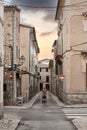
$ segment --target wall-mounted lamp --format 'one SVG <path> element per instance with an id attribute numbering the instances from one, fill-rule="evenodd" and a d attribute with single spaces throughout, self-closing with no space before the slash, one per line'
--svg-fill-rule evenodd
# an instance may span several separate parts
<path id="1" fill-rule="evenodd" d="M 23 65 L 25 61 L 25 57 L 22 55 L 19 59 L 19 64 L 22 65 Z"/>
<path id="2" fill-rule="evenodd" d="M 87 17 L 87 12 L 83 12 L 82 15 L 85 17 Z"/>
<path id="3" fill-rule="evenodd" d="M 22 55 L 19 59 L 19 64 L 14 64 L 14 68 L 18 68 L 16 67 L 23 65 L 25 61 L 25 57 Z"/>
<path id="4" fill-rule="evenodd" d="M 87 57 L 87 51 L 81 51 L 81 54 L 85 57 Z"/>

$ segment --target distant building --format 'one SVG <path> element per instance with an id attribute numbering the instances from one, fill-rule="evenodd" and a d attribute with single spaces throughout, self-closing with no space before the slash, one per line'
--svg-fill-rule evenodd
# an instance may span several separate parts
<path id="1" fill-rule="evenodd" d="M 77 1 L 71 0 L 58 0 L 58 2 L 56 14 L 56 18 L 55 18 L 58 23 L 58 33 L 57 50 L 57 54 L 55 58 L 57 63 L 60 68 L 62 67 L 61 73 L 64 77 L 64 80 L 62 81 L 61 82 L 58 87 L 59 87 L 59 93 L 58 95 L 63 101 L 64 102 L 68 104 L 79 103 L 87 103 L 87 9 L 85 5 L 85 0 L 75 0 Z M 58 76 L 60 75 L 58 71 Z"/>
<path id="2" fill-rule="evenodd" d="M 4 27 L 4 23 L 3 18 L 4 20 L 3 15 L 4 17 L 3 10 L 3 1 L 1 0 L 0 3 L 0 120 L 2 118 L 3 114 L 3 35 Z"/>
<path id="3" fill-rule="evenodd" d="M 50 84 L 51 77 L 50 76 L 50 70 L 49 65 L 50 59 L 42 59 L 44 60 L 40 60 L 38 66 L 38 71 L 40 74 L 40 83 L 39 87 L 40 91 L 44 89 L 42 88 L 47 88 L 45 89 L 50 90 L 51 89 Z"/>
<path id="4" fill-rule="evenodd" d="M 50 74 L 50 91 L 54 94 L 56 94 L 56 86 L 55 75 L 55 71 L 54 60 L 52 59 L 51 58 L 49 62 Z"/>

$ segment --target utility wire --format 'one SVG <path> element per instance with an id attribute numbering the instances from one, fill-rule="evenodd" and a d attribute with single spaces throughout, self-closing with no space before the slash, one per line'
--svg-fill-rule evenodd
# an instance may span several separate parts
<path id="1" fill-rule="evenodd" d="M 70 47 L 72 48 L 73 47 L 82 45 L 87 44 L 87 42 L 83 42 L 83 43 L 76 44 Z"/>
<path id="2" fill-rule="evenodd" d="M 83 7 L 79 7 L 81 8 L 77 8 L 67 9 L 63 9 L 63 11 L 73 11 L 73 10 L 77 11 L 85 8 Z"/>

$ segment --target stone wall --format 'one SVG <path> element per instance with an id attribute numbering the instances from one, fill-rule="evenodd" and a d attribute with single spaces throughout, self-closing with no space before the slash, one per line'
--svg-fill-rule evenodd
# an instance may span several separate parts
<path id="1" fill-rule="evenodd" d="M 66 104 L 76 104 L 87 103 L 87 93 L 66 93 L 62 91 L 62 101 Z"/>
<path id="2" fill-rule="evenodd" d="M 3 115 L 3 103 L 0 103 L 0 119 L 2 119 Z"/>

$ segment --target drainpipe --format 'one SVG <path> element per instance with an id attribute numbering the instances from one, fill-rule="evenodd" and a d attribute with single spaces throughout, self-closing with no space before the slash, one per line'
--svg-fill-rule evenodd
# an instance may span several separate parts
<path id="1" fill-rule="evenodd" d="M 12 81 L 12 91 L 11 94 L 12 92 L 11 98 L 11 102 L 13 105 L 14 101 L 14 73 L 13 69 L 14 59 L 14 10 L 13 8 L 12 15 L 12 54 L 11 65 L 13 78 Z"/>
<path id="2" fill-rule="evenodd" d="M 86 64 L 86 92 L 87 90 L 87 62 Z"/>

